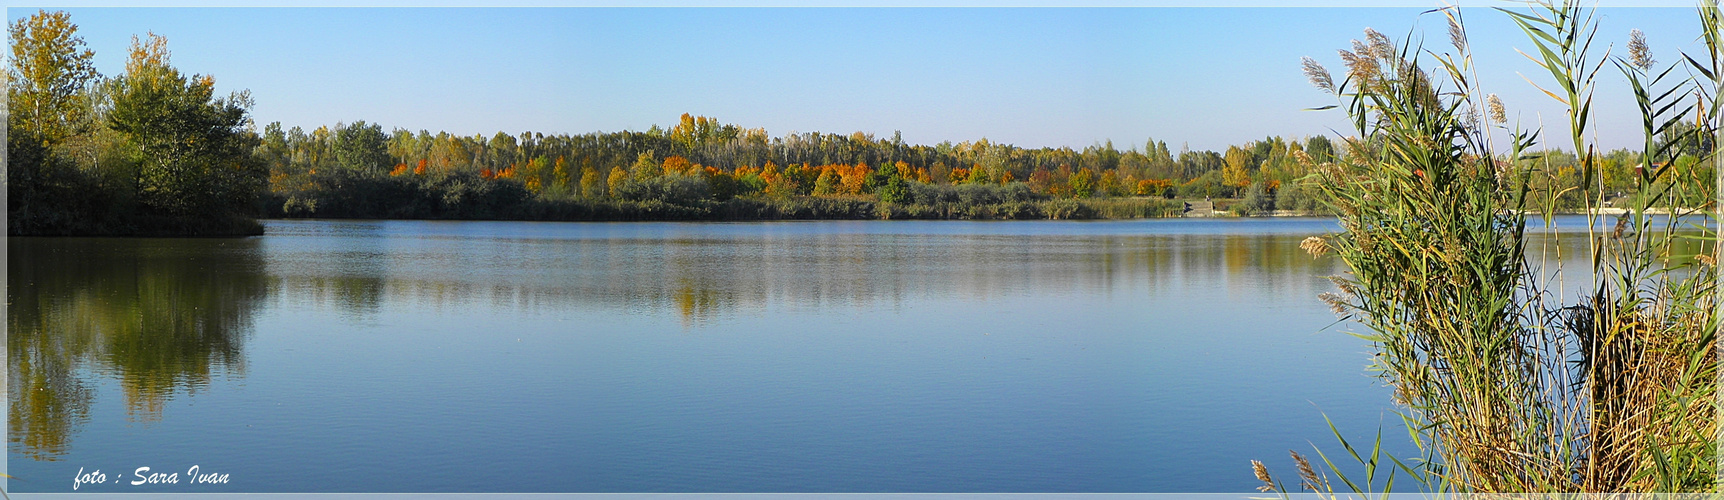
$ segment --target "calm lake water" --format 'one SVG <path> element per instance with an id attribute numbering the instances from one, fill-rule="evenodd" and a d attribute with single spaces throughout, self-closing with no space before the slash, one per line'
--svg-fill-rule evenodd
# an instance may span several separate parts
<path id="1" fill-rule="evenodd" d="M 1323 415 L 1354 439 L 1367 440 L 1381 425 L 1387 449 L 1406 454 L 1405 434 L 1383 388 L 1365 372 L 1367 344 L 1346 334 L 1317 294 L 1333 289 L 1323 276 L 1341 271 L 1333 258 L 1314 259 L 1297 247 L 1302 238 L 1336 229 L 1328 219 L 1173 220 L 1104 222 L 964 222 L 572 223 L 364 221 L 268 221 L 266 236 L 242 239 L 8 238 L 9 468 L 11 491 L 71 491 L 79 470 L 104 472 L 108 483 L 81 485 L 77 491 L 180 492 L 1251 492 L 1251 458 L 1291 475 L 1288 449 L 1339 451 Z M 138 467 L 181 475 L 180 484 L 131 486 Z M 189 484 L 192 467 L 229 476 L 227 484 Z"/>

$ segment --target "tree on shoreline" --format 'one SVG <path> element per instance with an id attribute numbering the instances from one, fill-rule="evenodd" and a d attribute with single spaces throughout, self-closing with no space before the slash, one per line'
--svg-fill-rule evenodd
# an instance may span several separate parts
<path id="1" fill-rule="evenodd" d="M 10 26 L 13 55 L 8 71 L 8 97 L 13 108 L 8 121 L 9 235 L 66 234 L 232 235 L 261 233 L 261 227 L 252 219 L 268 173 L 267 164 L 255 157 L 260 141 L 249 128 L 250 95 L 243 90 L 222 98 L 214 97 L 214 79 L 206 75 L 185 76 L 169 64 L 165 39 L 152 33 L 142 40 L 134 36 L 124 75 L 109 79 L 97 74 L 90 61 L 95 53 L 85 47 L 67 13 L 41 11 Z"/>
<path id="2" fill-rule="evenodd" d="M 170 65 L 165 39 L 151 32 L 144 41 L 134 37 L 126 73 L 113 81 L 112 102 L 107 124 L 127 137 L 126 145 L 137 166 L 138 196 L 145 207 L 172 216 L 193 216 L 245 212 L 261 192 L 265 169 L 251 154 L 260 141 L 246 129 L 251 102 L 247 91 L 234 92 L 225 98 L 214 98 L 214 79 L 206 75 L 185 76 Z"/>

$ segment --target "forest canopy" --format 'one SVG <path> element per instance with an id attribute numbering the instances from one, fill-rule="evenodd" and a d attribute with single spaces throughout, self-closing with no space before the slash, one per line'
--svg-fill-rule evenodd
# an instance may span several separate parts
<path id="1" fill-rule="evenodd" d="M 1225 155 L 1207 151 L 1170 151 L 1165 142 L 1152 140 L 1123 152 L 1109 141 L 1080 150 L 1068 148 L 1027 149 L 987 140 L 921 146 L 859 132 L 847 135 L 808 133 L 771 137 L 764 131 L 684 114 L 672 128 L 575 135 L 499 132 L 489 137 L 397 129 L 386 132 L 378 125 L 360 121 L 307 131 L 267 124 L 258 153 L 270 167 L 270 206 L 275 216 L 506 217 L 509 206 L 520 204 L 587 208 L 659 205 L 700 209 L 742 205 L 734 200 L 793 205 L 841 205 L 850 201 L 912 209 L 911 217 L 959 218 L 991 216 L 965 211 L 975 206 L 1079 200 L 1126 202 L 1155 207 L 1148 216 L 1163 216 L 1173 197 L 1234 197 L 1261 183 L 1263 192 L 1281 194 L 1288 209 L 1313 209 L 1314 203 L 1279 188 L 1305 174 L 1310 162 L 1332 161 L 1335 148 L 1325 136 L 1293 141 L 1274 137 L 1229 149 Z M 859 216 L 891 216 L 890 208 L 874 207 Z"/>

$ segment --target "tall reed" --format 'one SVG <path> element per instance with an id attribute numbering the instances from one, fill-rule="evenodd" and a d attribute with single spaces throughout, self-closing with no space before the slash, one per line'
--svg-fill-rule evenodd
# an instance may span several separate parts
<path id="1" fill-rule="evenodd" d="M 1568 137 L 1584 172 L 1578 190 L 1590 210 L 1603 204 L 1596 155 L 1588 137 L 1594 83 L 1608 60 L 1630 80 L 1646 133 L 1638 191 L 1625 215 L 1606 231 L 1596 215 L 1588 215 L 1589 275 L 1545 265 L 1544 247 L 1528 249 L 1527 212 L 1548 213 L 1562 192 L 1532 189 L 1534 176 L 1549 175 L 1536 152 L 1540 131 L 1511 126 L 1501 101 L 1480 88 L 1460 10 L 1445 9 L 1452 49 L 1439 53 L 1371 31 L 1339 54 L 1348 69 L 1339 83 L 1317 61 L 1305 59 L 1306 74 L 1315 85 L 1335 95 L 1355 126 L 1343 160 L 1318 166 L 1313 178 L 1340 219 L 1343 232 L 1307 242 L 1313 253 L 1332 251 L 1348 265 L 1349 273 L 1331 278 L 1341 292 L 1323 295 L 1335 309 L 1369 331 L 1358 335 L 1375 347 L 1371 369 L 1387 383 L 1421 457 L 1383 468 L 1375 453 L 1366 461 L 1346 442 L 1341 443 L 1373 475 L 1388 468 L 1387 483 L 1350 481 L 1325 455 L 1323 460 L 1354 491 L 1387 490 L 1398 472 L 1427 492 L 1628 492 L 1713 490 L 1716 468 L 1716 246 L 1691 259 L 1673 258 L 1685 239 L 1716 239 L 1716 230 L 1690 220 L 1717 215 L 1697 211 L 1689 217 L 1649 217 L 1649 209 L 1678 206 L 1684 191 L 1710 186 L 1682 181 L 1659 137 L 1695 108 L 1680 102 L 1698 83 L 1669 68 L 1657 70 L 1643 41 L 1624 58 L 1596 57 L 1593 13 L 1575 3 L 1543 4 L 1527 12 L 1504 10 L 1534 42 L 1529 57 L 1550 73 L 1545 93 L 1567 107 Z M 1684 58 L 1709 80 L 1713 103 L 1719 95 L 1718 6 L 1710 1 L 1699 9 L 1711 60 Z M 1585 291 L 1574 304 L 1562 302 L 1565 276 L 1585 276 Z M 1715 132 L 1719 116 L 1715 104 L 1697 129 Z M 1503 130 L 1504 146 L 1493 145 L 1492 127 Z M 1259 468 L 1267 488 L 1283 490 Z"/>

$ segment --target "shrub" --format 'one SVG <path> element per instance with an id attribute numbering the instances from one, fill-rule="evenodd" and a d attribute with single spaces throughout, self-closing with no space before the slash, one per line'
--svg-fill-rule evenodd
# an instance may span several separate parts
<path id="1" fill-rule="evenodd" d="M 1042 203 L 1042 211 L 1048 219 L 1058 220 L 1065 219 L 1089 219 L 1094 217 L 1094 212 L 1092 208 L 1078 200 L 1066 199 L 1048 200 Z"/>
<path id="2" fill-rule="evenodd" d="M 706 180 L 700 177 L 685 175 L 666 175 L 643 180 L 626 180 L 614 191 L 618 199 L 629 201 L 655 201 L 672 204 L 691 206 L 712 198 L 712 192 Z"/>

